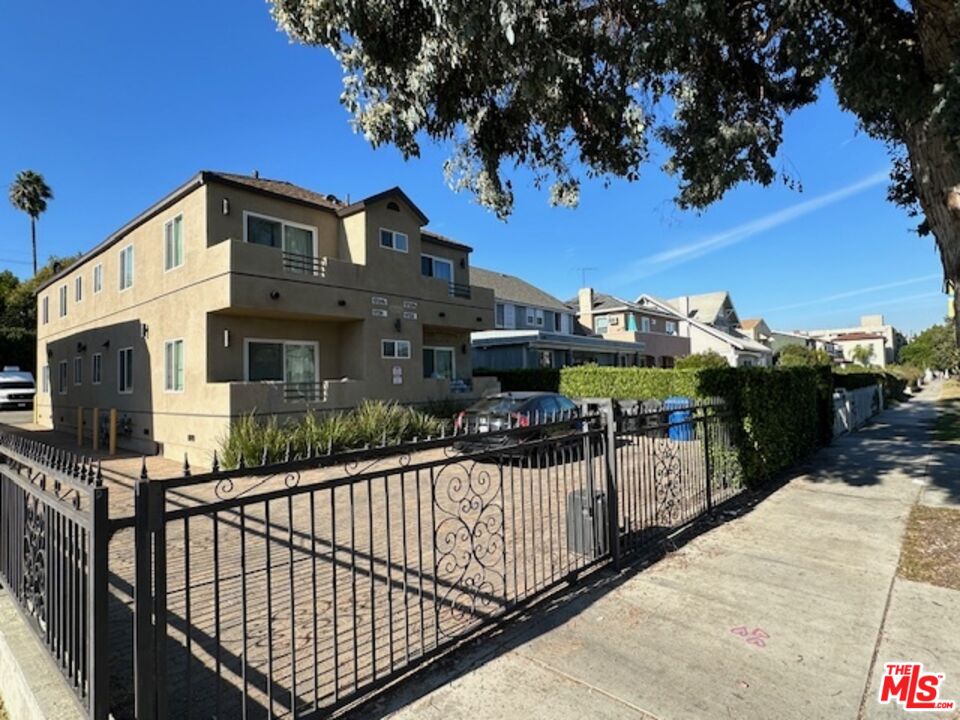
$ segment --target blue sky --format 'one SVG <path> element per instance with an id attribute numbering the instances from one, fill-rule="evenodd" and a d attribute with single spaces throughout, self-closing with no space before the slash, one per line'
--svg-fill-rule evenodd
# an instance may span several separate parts
<path id="1" fill-rule="evenodd" d="M 589 267 L 588 281 L 599 289 L 631 298 L 642 292 L 665 296 L 728 289 L 742 317 L 763 315 L 771 326 L 787 329 L 855 324 L 860 314 L 881 313 L 905 331 L 915 331 L 943 319 L 946 299 L 940 294 L 939 263 L 932 239 L 916 237 L 910 217 L 886 202 L 883 176 L 890 165 L 882 146 L 857 132 L 853 117 L 840 112 L 828 90 L 819 103 L 789 118 L 781 164 L 803 183 L 803 194 L 783 188 L 740 187 L 702 215 L 680 211 L 672 204 L 675 182 L 650 164 L 639 182 L 588 183 L 577 210 L 549 207 L 546 192 L 518 183 L 516 213 L 504 224 L 464 195 L 448 191 L 440 169 L 448 149 L 426 145 L 422 158 L 407 162 L 392 148 L 373 149 L 351 129 L 339 101 L 341 70 L 327 51 L 293 45 L 274 26 L 265 3 L 170 0 L 161 4 L 102 0 L 96 3 L 6 3 L 0 13 L 0 55 L 4 78 L 0 134 L 0 181 L 6 186 L 18 170 L 30 168 L 43 173 L 57 195 L 40 222 L 40 258 L 85 250 L 200 169 L 252 172 L 354 199 L 399 184 L 431 218 L 430 227 L 475 247 L 472 263 L 521 276 L 564 299 L 573 295 L 580 283 L 580 268 Z M 0 205 L 0 265 L 25 275 L 29 269 L 28 220 L 4 201 Z"/>

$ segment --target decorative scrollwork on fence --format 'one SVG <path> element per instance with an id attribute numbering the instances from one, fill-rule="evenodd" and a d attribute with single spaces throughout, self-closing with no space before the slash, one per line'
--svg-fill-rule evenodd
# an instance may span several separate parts
<path id="1" fill-rule="evenodd" d="M 289 471 L 270 474 L 264 476 L 246 475 L 238 476 L 228 475 L 217 480 L 214 487 L 214 494 L 220 500 L 238 499 L 251 493 L 258 488 L 268 485 L 277 478 L 282 478 L 283 486 L 289 489 L 299 486 L 302 474 L 298 471 Z M 251 483 L 242 488 L 237 486 L 240 482 Z"/>
<path id="2" fill-rule="evenodd" d="M 353 477 L 367 472 L 373 469 L 382 463 L 387 462 L 391 463 L 402 469 L 410 465 L 411 461 L 411 455 L 409 451 L 404 453 L 393 455 L 383 455 L 371 458 L 368 455 L 365 459 L 362 453 L 358 453 L 343 465 L 343 470 L 348 476 Z"/>
<path id="3" fill-rule="evenodd" d="M 47 565 L 46 524 L 42 504 L 37 497 L 27 496 L 25 500 L 23 553 L 24 566 L 22 580 L 22 595 L 26 610 L 35 620 L 42 631 L 46 631 L 46 571 Z"/>
<path id="4" fill-rule="evenodd" d="M 467 626 L 503 605 L 506 596 L 505 537 L 502 479 L 499 468 L 467 461 L 444 465 L 433 477 L 433 499 L 435 515 L 434 537 L 436 556 L 435 572 L 443 589 L 438 600 L 438 624 L 441 634 L 451 637 L 461 634 Z"/>
<path id="5" fill-rule="evenodd" d="M 671 440 L 658 438 L 654 442 L 654 480 L 656 507 L 656 521 L 659 525 L 667 527 L 674 525 L 682 518 L 681 498 L 682 466 L 677 442 Z"/>

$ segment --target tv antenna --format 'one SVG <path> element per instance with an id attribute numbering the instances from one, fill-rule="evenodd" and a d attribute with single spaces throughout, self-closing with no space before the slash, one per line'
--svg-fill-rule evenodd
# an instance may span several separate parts
<path id="1" fill-rule="evenodd" d="M 595 271 L 599 269 L 596 267 L 579 267 L 574 270 L 581 272 L 581 282 L 580 287 L 583 288 L 587 287 L 587 276 L 588 272 Z"/>

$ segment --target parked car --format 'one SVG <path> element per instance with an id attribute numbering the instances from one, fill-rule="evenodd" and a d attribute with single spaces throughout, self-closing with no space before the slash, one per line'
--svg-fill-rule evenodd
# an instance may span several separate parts
<path id="1" fill-rule="evenodd" d="M 20 371 L 19 367 L 13 367 L 7 366 L 0 373 L 0 408 L 16 407 L 21 408 L 32 407 L 36 390 L 33 375 L 28 372 Z"/>
<path id="2" fill-rule="evenodd" d="M 522 445 L 548 437 L 559 437 L 576 433 L 578 424 L 579 408 L 574 402 L 564 395 L 548 392 L 503 392 L 482 399 L 459 414 L 455 422 L 456 431 L 471 436 L 454 444 L 460 452 L 474 452 L 493 449 L 516 450 L 522 455 Z"/>

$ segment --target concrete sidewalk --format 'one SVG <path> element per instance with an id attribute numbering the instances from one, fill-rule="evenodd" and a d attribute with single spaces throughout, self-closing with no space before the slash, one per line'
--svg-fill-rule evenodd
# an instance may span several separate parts
<path id="1" fill-rule="evenodd" d="M 364 717 L 431 718 L 654 718 L 676 720 L 695 718 L 808 719 L 907 717 L 905 712 L 876 703 L 876 679 L 884 660 L 917 660 L 946 677 L 941 698 L 960 700 L 960 593 L 895 579 L 902 535 L 911 506 L 925 493 L 944 503 L 960 501 L 959 456 L 942 451 L 929 432 L 939 391 L 938 384 L 897 409 L 887 411 L 861 432 L 841 438 L 818 455 L 805 474 L 785 485 L 745 516 L 709 531 L 642 572 L 633 569 L 553 599 L 491 638 L 435 666 L 362 710 Z"/>

